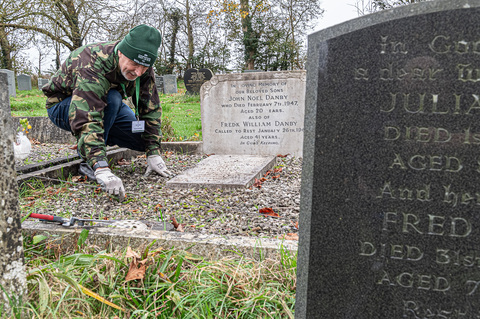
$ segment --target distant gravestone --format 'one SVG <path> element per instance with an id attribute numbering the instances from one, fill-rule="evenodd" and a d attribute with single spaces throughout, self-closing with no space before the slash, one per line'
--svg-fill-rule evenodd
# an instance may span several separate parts
<path id="1" fill-rule="evenodd" d="M 32 90 L 31 78 L 29 75 L 21 74 L 17 76 L 18 90 Z"/>
<path id="2" fill-rule="evenodd" d="M 199 94 L 201 86 L 212 78 L 213 74 L 211 70 L 203 68 L 199 70 L 195 69 L 189 69 L 185 72 L 184 77 L 184 81 L 186 88 L 188 94 Z"/>
<path id="3" fill-rule="evenodd" d="M 176 75 L 171 74 L 169 75 L 163 75 L 163 81 L 164 93 L 167 94 L 173 94 L 178 93 L 177 86 L 177 79 Z"/>
<path id="4" fill-rule="evenodd" d="M 155 75 L 155 82 L 158 93 L 163 94 L 164 94 L 164 90 L 163 77 L 158 75 Z"/>
<path id="5" fill-rule="evenodd" d="M 297 289 L 295 318 L 352 318 L 361 319 L 394 318 L 426 319 L 430 318 L 467 319 L 480 318 L 480 155 L 480 87 L 480 25 L 475 21 L 480 15 L 480 1 L 460 0 L 456 1 L 428 1 L 373 14 L 309 35 L 308 52 L 304 155 L 303 159 Z"/>
<path id="6" fill-rule="evenodd" d="M 8 91 L 10 96 L 16 97 L 16 93 L 15 76 L 14 72 L 10 70 L 6 69 L 0 69 L 0 73 L 4 73 L 7 74 Z"/>
<path id="7" fill-rule="evenodd" d="M 0 191 L 1 195 L 0 206 L 0 284 L 0 308 L 9 311 L 10 305 L 9 298 L 19 301 L 22 296 L 26 291 L 26 276 L 23 261 L 24 257 L 23 250 L 20 215 L 20 211 L 18 201 L 18 189 L 16 179 L 14 153 L 13 149 L 14 133 L 10 111 L 9 96 L 8 92 L 7 75 L 0 73 L 0 170 L 2 174 L 0 181 Z"/>
<path id="8" fill-rule="evenodd" d="M 48 79 L 38 78 L 38 88 L 40 89 L 50 81 Z"/>
<path id="9" fill-rule="evenodd" d="M 261 72 L 237 74 L 216 75 L 201 88 L 201 110 L 203 149 L 204 153 L 247 155 L 266 155 L 289 154 L 301 157 L 303 144 L 305 87 L 306 75 L 305 71 L 291 71 L 287 72 Z"/>

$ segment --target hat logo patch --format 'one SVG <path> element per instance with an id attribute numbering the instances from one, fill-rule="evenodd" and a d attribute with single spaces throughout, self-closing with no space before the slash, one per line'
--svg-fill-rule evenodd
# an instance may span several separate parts
<path id="1" fill-rule="evenodd" d="M 138 59 L 143 61 L 146 62 L 150 62 L 151 60 L 151 58 L 146 54 L 138 54 Z"/>

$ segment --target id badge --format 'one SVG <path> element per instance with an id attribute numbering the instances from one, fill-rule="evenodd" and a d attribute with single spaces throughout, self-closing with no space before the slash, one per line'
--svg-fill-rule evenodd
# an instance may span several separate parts
<path id="1" fill-rule="evenodd" d="M 144 132 L 145 128 L 145 121 L 141 120 L 143 121 L 132 121 L 132 133 L 140 133 Z"/>

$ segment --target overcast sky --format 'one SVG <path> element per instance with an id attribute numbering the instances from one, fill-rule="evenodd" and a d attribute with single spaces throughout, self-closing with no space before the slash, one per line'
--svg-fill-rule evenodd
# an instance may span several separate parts
<path id="1" fill-rule="evenodd" d="M 315 31 L 317 31 L 340 23 L 358 17 L 357 11 L 355 7 L 357 0 L 321 0 L 321 6 L 325 11 L 323 17 L 320 19 Z"/>
<path id="2" fill-rule="evenodd" d="M 341 23 L 348 20 L 353 19 L 358 17 L 357 11 L 355 8 L 356 0 L 321 0 L 321 6 L 325 11 L 322 18 L 318 22 L 313 32 Z M 38 51 L 32 48 L 29 52 L 29 56 L 32 62 L 35 66 L 38 65 Z M 44 72 L 53 62 L 48 62 L 42 67 Z"/>

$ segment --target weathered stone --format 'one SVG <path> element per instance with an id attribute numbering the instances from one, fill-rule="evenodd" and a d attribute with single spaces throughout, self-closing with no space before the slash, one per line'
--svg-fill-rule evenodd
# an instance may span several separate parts
<path id="1" fill-rule="evenodd" d="M 478 89 L 480 60 L 479 39 L 480 27 L 476 21 L 480 13 L 480 1 L 459 0 L 455 1 L 428 1 L 366 16 L 309 36 L 304 153 L 303 159 L 296 311 L 295 318 L 351 318 L 364 319 L 387 318 L 480 318 L 480 250 L 479 187 L 480 101 Z"/>
<path id="2" fill-rule="evenodd" d="M 203 84 L 211 79 L 213 75 L 212 71 L 208 69 L 199 69 L 201 70 L 193 69 L 188 69 L 184 75 L 184 81 L 187 92 L 187 94 L 200 94 L 200 89 Z"/>
<path id="3" fill-rule="evenodd" d="M 0 69 L 0 73 L 4 73 L 7 74 L 7 78 L 8 90 L 10 96 L 16 97 L 15 75 L 14 71 L 6 69 Z"/>
<path id="4" fill-rule="evenodd" d="M 163 82 L 164 94 L 173 94 L 178 93 L 177 86 L 177 79 L 176 75 L 172 74 L 168 74 L 170 75 L 163 75 Z"/>
<path id="5" fill-rule="evenodd" d="M 258 156 L 212 155 L 202 161 L 195 167 L 184 172 L 184 173 L 173 178 L 166 183 L 167 187 L 172 188 L 199 188 L 228 189 L 243 188 L 251 186 L 254 182 L 255 178 L 260 178 L 263 174 L 274 166 L 276 158 L 275 156 Z"/>
<path id="6" fill-rule="evenodd" d="M 7 85 L 7 75 L 0 72 L 0 170 L 2 177 L 0 180 L 0 193 L 2 194 L 0 198 L 0 285 L 6 291 L 0 290 L 0 301 L 8 310 L 13 305 L 8 301 L 10 296 L 10 298 L 18 301 L 26 291 L 26 277 L 23 262 L 23 240 L 21 232 L 21 226 L 20 211 L 18 201 L 18 189 L 16 179 L 14 153 L 13 148 L 14 138 L 14 134 L 10 110 L 9 97 Z"/>
<path id="7" fill-rule="evenodd" d="M 31 76 L 25 74 L 21 74 L 17 76 L 18 90 L 32 90 Z"/>
<path id="8" fill-rule="evenodd" d="M 274 155 L 281 154 L 289 154 L 301 157 L 303 144 L 305 87 L 306 71 L 287 71 L 285 72 L 261 72 L 237 74 L 216 75 L 209 81 L 202 86 L 201 93 L 202 131 L 204 153 L 227 154 Z"/>

